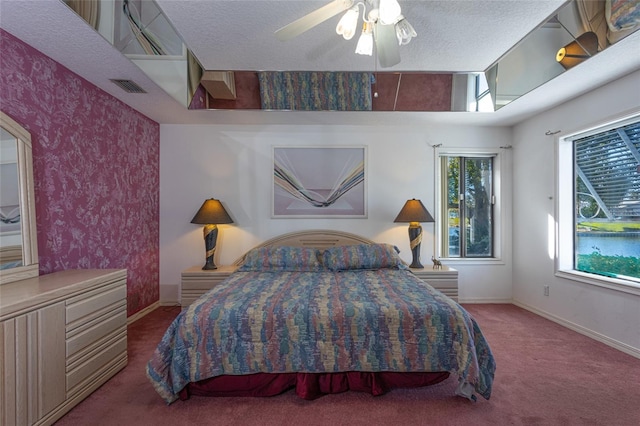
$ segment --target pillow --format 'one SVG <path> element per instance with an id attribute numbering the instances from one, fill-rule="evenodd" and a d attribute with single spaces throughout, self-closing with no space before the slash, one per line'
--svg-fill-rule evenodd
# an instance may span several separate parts
<path id="1" fill-rule="evenodd" d="M 300 247 L 283 246 L 277 247 L 266 247 L 254 248 L 247 253 L 242 264 L 238 269 L 240 271 L 317 271 L 324 269 L 321 264 L 319 259 L 320 253 L 317 249 Z"/>
<path id="2" fill-rule="evenodd" d="M 356 269 L 371 269 L 390 268 L 407 269 L 407 265 L 404 262 L 398 255 L 398 248 L 389 244 L 359 244 L 357 245 L 339 246 L 330 248 L 325 250 L 322 256 L 322 260 L 325 267 L 334 271 Z"/>

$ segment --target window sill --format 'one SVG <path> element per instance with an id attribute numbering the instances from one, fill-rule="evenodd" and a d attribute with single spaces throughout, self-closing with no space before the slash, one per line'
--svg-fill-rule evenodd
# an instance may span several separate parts
<path id="1" fill-rule="evenodd" d="M 555 275 L 558 277 L 593 285 L 621 292 L 640 296 L 640 285 L 626 280 L 606 277 L 600 277 L 593 274 L 586 273 L 573 270 L 558 270 Z"/>

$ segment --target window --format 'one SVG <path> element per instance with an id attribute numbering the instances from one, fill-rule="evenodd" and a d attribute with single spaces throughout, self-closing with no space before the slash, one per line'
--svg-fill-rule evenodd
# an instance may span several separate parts
<path id="1" fill-rule="evenodd" d="M 499 166 L 496 153 L 490 152 L 485 153 L 443 152 L 438 155 L 440 172 L 439 189 L 439 212 L 437 216 L 440 242 L 439 251 L 440 257 L 452 259 L 484 259 L 497 257 L 496 236 L 496 216 L 499 211 L 496 207 L 497 181 Z"/>
<path id="2" fill-rule="evenodd" d="M 636 115 L 561 138 L 558 144 L 559 151 L 558 190 L 558 270 L 562 273 L 577 274 L 589 280 L 640 287 L 640 116 Z"/>
<path id="3" fill-rule="evenodd" d="M 484 73 L 475 75 L 475 111 L 488 112 L 494 112 L 494 107 L 493 102 L 488 83 L 487 82 L 486 76 Z"/>
<path id="4" fill-rule="evenodd" d="M 465 104 L 464 110 L 469 111 L 488 112 L 492 112 L 495 110 L 493 100 L 487 78 L 485 73 L 471 73 L 466 76 L 466 87 L 464 91 L 465 100 Z M 455 98 L 459 95 L 455 93 L 462 93 L 462 91 L 458 92 L 454 89 L 453 97 Z M 454 79 L 454 85 L 456 85 L 458 80 Z M 451 106 L 455 109 L 457 104 Z"/>

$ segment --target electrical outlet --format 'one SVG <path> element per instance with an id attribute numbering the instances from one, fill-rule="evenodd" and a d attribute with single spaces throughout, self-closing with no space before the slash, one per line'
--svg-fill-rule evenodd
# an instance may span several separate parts
<path id="1" fill-rule="evenodd" d="M 545 285 L 544 288 L 544 296 L 549 296 L 549 285 Z"/>

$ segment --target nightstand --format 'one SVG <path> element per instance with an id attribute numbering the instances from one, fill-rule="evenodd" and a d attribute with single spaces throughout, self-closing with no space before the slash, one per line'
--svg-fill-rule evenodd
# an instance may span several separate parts
<path id="1" fill-rule="evenodd" d="M 203 270 L 201 266 L 194 266 L 184 270 L 181 274 L 181 304 L 183 311 L 193 302 L 202 295 L 220 283 L 236 270 L 237 266 L 232 266 L 218 266 L 218 268 L 213 270 Z"/>
<path id="2" fill-rule="evenodd" d="M 426 267 L 422 269 L 409 268 L 420 279 L 451 298 L 456 301 L 458 301 L 458 271 L 445 265 L 444 265 L 439 269 L 434 269 L 430 267 Z"/>

